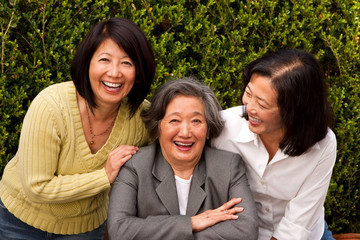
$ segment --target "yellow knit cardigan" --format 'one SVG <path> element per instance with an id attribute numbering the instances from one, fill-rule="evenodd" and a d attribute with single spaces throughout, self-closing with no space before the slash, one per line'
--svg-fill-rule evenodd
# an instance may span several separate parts
<path id="1" fill-rule="evenodd" d="M 108 196 L 110 185 L 104 168 L 108 153 L 120 145 L 126 144 L 140 146 L 149 144 L 151 140 L 139 115 L 142 109 L 150 104 L 145 100 L 133 118 L 129 119 L 129 109 L 125 99 L 121 105 L 113 129 L 105 145 L 95 154 L 91 153 L 84 135 L 76 97 L 76 92 L 73 82 L 65 82 L 50 86 L 42 91 L 33 101 L 24 119 L 17 153 L 7 165 L 0 183 L 0 197 L 4 204 L 10 212 L 27 224 L 48 232 L 59 234 L 77 234 L 93 230 L 103 224 L 107 217 L 108 203 Z"/>

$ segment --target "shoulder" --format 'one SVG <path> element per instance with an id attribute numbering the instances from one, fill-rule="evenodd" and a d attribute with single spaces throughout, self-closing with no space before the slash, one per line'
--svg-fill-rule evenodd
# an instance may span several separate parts
<path id="1" fill-rule="evenodd" d="M 69 99 L 76 99 L 76 89 L 71 81 L 67 82 L 59 83 L 51 85 L 40 91 L 40 92 L 32 101 L 28 110 L 28 113 L 40 113 L 45 116 L 46 114 L 50 116 L 54 114 L 60 116 L 64 114 L 64 109 L 69 107 L 70 104 L 71 104 L 77 107 L 76 100 L 75 103 L 70 103 L 71 101 Z"/>
<path id="2" fill-rule="evenodd" d="M 145 99 L 142 103 L 139 108 L 141 111 L 149 108 L 150 106 L 150 102 L 149 101 Z"/>
<path id="3" fill-rule="evenodd" d="M 62 95 L 59 93 L 64 93 L 64 94 L 69 91 L 75 91 L 75 87 L 72 81 L 68 81 L 66 82 L 56 83 L 47 87 L 40 91 L 39 95 L 53 96 L 57 96 Z"/>
<path id="4" fill-rule="evenodd" d="M 328 131 L 327 134 L 325 138 L 326 139 L 329 141 L 334 142 L 336 142 L 336 136 L 334 132 L 329 128 L 328 127 Z"/>
<path id="5" fill-rule="evenodd" d="M 149 101 L 145 99 L 140 105 L 135 113 L 136 116 L 140 117 L 140 115 L 143 110 L 147 110 L 150 106 L 150 102 Z"/>
<path id="6" fill-rule="evenodd" d="M 212 158 L 218 158 L 219 156 L 230 157 L 236 157 L 238 154 L 225 150 L 223 150 L 215 148 L 209 146 L 205 146 L 204 149 L 204 153 L 206 157 L 211 159 Z"/>
<path id="7" fill-rule="evenodd" d="M 157 146 L 156 142 L 155 142 L 150 145 L 143 147 L 141 147 L 135 155 L 133 155 L 131 159 L 126 162 L 124 166 L 130 167 L 138 170 L 145 169 L 150 169 L 151 172 L 152 167 L 155 157 L 157 149 Z"/>
<path id="8" fill-rule="evenodd" d="M 205 146 L 204 149 L 204 156 L 205 160 L 207 163 L 207 167 L 211 167 L 216 166 L 216 168 L 226 168 L 231 167 L 231 165 L 235 162 L 242 162 L 242 158 L 239 154 L 224 150 L 213 148 L 214 147 Z"/>
<path id="9" fill-rule="evenodd" d="M 229 183 L 235 181 L 244 177 L 246 170 L 244 163 L 240 155 L 236 153 L 231 152 L 208 147 L 204 147 L 204 158 L 205 162 L 206 172 L 207 179 L 211 179 L 211 181 L 219 183 L 222 185 L 225 183 Z"/>
<path id="10" fill-rule="evenodd" d="M 235 129 L 237 129 L 242 126 L 242 124 L 248 123 L 247 122 L 247 121 L 244 117 L 243 119 L 244 110 L 244 106 L 242 105 L 240 106 L 233 107 L 225 110 L 220 111 L 220 114 L 225 123 L 225 128 L 229 128 L 236 127 Z"/>
<path id="11" fill-rule="evenodd" d="M 218 137 L 211 139 L 212 146 L 214 146 L 217 148 L 226 148 L 229 142 L 236 141 L 236 140 L 245 138 L 246 142 L 249 139 L 253 139 L 253 135 L 248 128 L 248 121 L 243 117 L 244 109 L 243 105 L 227 109 L 220 112 L 220 114 L 224 122 L 224 127 L 221 133 Z"/>
<path id="12" fill-rule="evenodd" d="M 326 149 L 326 148 L 330 150 L 336 151 L 337 143 L 336 136 L 333 131 L 329 128 L 328 127 L 328 131 L 326 135 L 322 140 L 317 143 L 318 144 L 320 149 Z"/>
<path id="13" fill-rule="evenodd" d="M 237 106 L 233 107 L 220 111 L 221 116 L 225 118 L 227 118 L 233 116 L 237 116 L 242 117 L 242 116 L 244 112 L 244 105 L 239 105 L 241 106 Z"/>
<path id="14" fill-rule="evenodd" d="M 70 81 L 66 81 L 68 82 L 57 83 L 49 86 L 44 89 L 37 95 L 33 101 L 35 103 L 43 101 L 52 106 L 68 105 L 69 103 L 69 98 L 72 99 L 76 99 L 76 90 L 74 84 Z"/>

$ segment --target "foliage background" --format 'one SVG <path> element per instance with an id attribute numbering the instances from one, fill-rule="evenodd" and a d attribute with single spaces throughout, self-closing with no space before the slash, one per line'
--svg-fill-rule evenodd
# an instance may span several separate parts
<path id="1" fill-rule="evenodd" d="M 324 68 L 329 89 L 329 99 L 332 104 L 334 116 L 333 128 L 337 136 L 338 144 L 337 160 L 325 205 L 327 222 L 334 233 L 345 232 L 360 232 L 360 175 L 359 171 L 360 151 L 360 138 L 359 134 L 360 110 L 359 94 L 360 90 L 360 51 L 359 47 L 360 27 L 360 4 L 358 0 L 251 0 L 155 0 L 103 0 L 99 1 L 81 0 L 0 0 L 0 35 L 1 39 L 0 80 L 0 175 L 6 163 L 15 155 L 23 117 L 31 101 L 41 89 L 51 84 L 70 80 L 69 66 L 77 46 L 89 29 L 97 22 L 115 16 L 129 18 L 141 27 L 152 43 L 157 58 L 157 71 L 152 90 L 171 77 L 193 75 L 203 80 L 214 89 L 223 107 L 227 108 L 240 104 L 242 68 L 249 62 L 266 53 L 282 48 L 302 48 L 314 54 L 321 62 Z"/>

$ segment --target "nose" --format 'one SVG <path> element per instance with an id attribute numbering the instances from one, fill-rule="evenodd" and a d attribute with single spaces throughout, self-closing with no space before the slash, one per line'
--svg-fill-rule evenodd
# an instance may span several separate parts
<path id="1" fill-rule="evenodd" d="M 191 136 L 191 132 L 192 133 L 190 124 L 188 123 L 183 122 L 180 126 L 179 132 L 179 136 L 186 138 Z"/>
<path id="2" fill-rule="evenodd" d="M 115 64 L 111 64 L 111 65 L 108 71 L 107 72 L 108 76 L 115 78 L 117 78 L 121 77 L 122 73 L 121 68 L 119 65 Z"/>
<path id="3" fill-rule="evenodd" d="M 255 114 L 253 113 L 257 113 L 256 112 L 255 102 L 250 99 L 247 99 L 247 101 L 243 101 L 244 104 L 246 108 L 246 111 Z"/>

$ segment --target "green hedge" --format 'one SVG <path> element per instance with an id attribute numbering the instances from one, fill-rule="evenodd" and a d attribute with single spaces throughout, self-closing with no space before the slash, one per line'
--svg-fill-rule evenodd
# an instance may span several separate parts
<path id="1" fill-rule="evenodd" d="M 360 158 L 360 105 L 359 101 L 360 57 L 359 39 L 360 35 L 360 3 L 356 0 L 303 0 L 293 1 L 271 0 L 266 1 L 204 0 L 128 0 L 112 1 L 48 0 L 40 1 L 10 0 L 0 2 L 1 51 L 0 102 L 0 175 L 6 163 L 15 155 L 23 117 L 31 101 L 41 89 L 56 82 L 70 81 L 69 66 L 74 52 L 82 38 L 95 23 L 113 16 L 128 17 L 142 28 L 150 40 L 155 50 L 157 62 L 157 71 L 152 90 L 171 77 L 193 75 L 203 80 L 214 89 L 224 108 L 241 104 L 241 71 L 247 63 L 268 52 L 283 48 L 303 48 L 316 55 L 323 65 L 329 87 L 329 97 L 333 107 L 334 117 L 334 128 L 338 141 L 338 156 L 326 202 L 326 218 L 333 233 L 346 232 L 360 232 L 360 202 L 359 197 L 360 175 L 358 171 Z"/>

